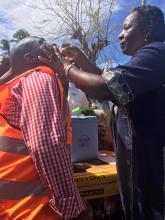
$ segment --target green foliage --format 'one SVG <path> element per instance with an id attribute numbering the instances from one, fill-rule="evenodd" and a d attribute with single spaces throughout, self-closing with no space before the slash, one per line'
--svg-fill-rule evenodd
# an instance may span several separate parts
<path id="1" fill-rule="evenodd" d="M 39 32 L 39 34 L 52 40 L 59 39 L 75 40 L 79 42 L 83 51 L 88 57 L 94 64 L 102 51 L 102 60 L 108 59 L 106 57 L 106 53 L 103 53 L 104 50 L 109 44 L 112 40 L 113 36 L 109 30 L 113 10 L 118 3 L 119 2 L 116 0 L 65 0 L 61 1 L 57 0 L 48 0 L 50 1 L 42 0 L 36 0 L 34 1 L 30 1 L 28 5 L 34 9 L 40 10 L 43 15 L 43 19 L 36 23 L 35 22 L 36 28 Z"/>
<path id="2" fill-rule="evenodd" d="M 27 36 L 31 36 L 30 35 L 27 31 L 23 29 L 18 29 L 20 30 L 16 31 L 17 32 L 13 34 L 13 38 L 9 40 L 7 39 L 2 39 L 0 42 L 1 45 L 0 48 L 4 51 L 8 53 L 10 52 L 11 45 L 9 45 L 13 42 L 17 43 L 18 42 L 24 38 L 29 37 Z"/>
<path id="3" fill-rule="evenodd" d="M 17 40 L 17 41 L 22 40 L 22 39 L 27 37 L 31 35 L 27 32 L 27 31 L 23 29 L 19 29 L 14 35 L 13 33 L 13 38 Z"/>
<path id="4" fill-rule="evenodd" d="M 0 41 L 1 45 L 1 49 L 8 52 L 10 51 L 10 44 L 9 40 L 5 39 L 3 39 Z"/>

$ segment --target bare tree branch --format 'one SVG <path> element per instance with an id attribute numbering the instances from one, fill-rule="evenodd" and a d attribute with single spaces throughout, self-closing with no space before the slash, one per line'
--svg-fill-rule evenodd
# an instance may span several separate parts
<path id="1" fill-rule="evenodd" d="M 95 63 L 97 58 L 99 54 L 104 48 L 108 46 L 111 41 L 111 35 L 112 31 L 109 31 L 111 19 L 112 19 L 112 13 L 116 0 L 62 0 L 64 1 L 58 0 L 34 0 L 28 6 L 43 13 L 43 19 L 39 22 L 33 20 L 34 25 L 40 34 L 49 37 L 49 39 L 57 39 L 65 37 L 79 41 L 82 47 L 82 49 L 92 62 Z"/>

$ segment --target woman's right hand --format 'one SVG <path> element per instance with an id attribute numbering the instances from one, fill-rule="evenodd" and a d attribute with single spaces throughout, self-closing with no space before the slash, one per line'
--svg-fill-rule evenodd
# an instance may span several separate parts
<path id="1" fill-rule="evenodd" d="M 79 64 L 82 57 L 85 56 L 80 49 L 75 46 L 74 46 L 70 44 L 62 44 L 59 49 L 59 50 L 61 54 L 72 62 L 77 63 L 75 64 Z"/>
<path id="2" fill-rule="evenodd" d="M 100 75 L 101 73 L 100 69 L 98 68 L 93 64 L 90 61 L 84 53 L 78 48 L 77 47 L 70 44 L 62 44 L 59 49 L 60 53 L 71 62 L 73 63 L 74 62 L 77 67 L 86 72 L 88 72 Z"/>

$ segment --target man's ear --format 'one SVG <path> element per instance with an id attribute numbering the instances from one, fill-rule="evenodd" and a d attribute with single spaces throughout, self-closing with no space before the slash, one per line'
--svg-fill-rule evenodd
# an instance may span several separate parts
<path id="1" fill-rule="evenodd" d="M 32 64 L 36 63 L 37 59 L 36 61 L 36 58 L 29 53 L 27 53 L 24 55 L 24 59 L 27 64 Z"/>

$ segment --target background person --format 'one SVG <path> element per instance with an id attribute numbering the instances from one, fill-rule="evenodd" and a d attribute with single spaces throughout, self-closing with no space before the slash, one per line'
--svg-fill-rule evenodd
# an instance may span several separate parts
<path id="1" fill-rule="evenodd" d="M 121 198 L 126 219 L 137 220 L 161 220 L 165 219 L 164 212 L 165 205 L 164 200 L 165 196 L 163 187 L 165 176 L 165 172 L 163 166 L 165 159 L 165 87 L 165 46 L 163 42 L 165 39 L 165 31 L 164 16 L 162 12 L 158 7 L 152 6 L 143 6 L 133 9 L 129 16 L 125 19 L 122 31 L 119 36 L 120 44 L 123 53 L 132 56 L 128 63 L 104 71 L 101 76 L 101 70 L 94 67 L 84 55 L 77 48 L 67 45 L 63 45 L 60 50 L 63 55 L 73 60 L 80 69 L 70 63 L 55 50 L 59 58 L 58 62 L 54 61 L 52 65 L 61 72 L 65 73 L 68 79 L 72 81 L 89 96 L 102 100 L 111 100 L 116 106 L 113 112 L 113 137 L 116 152 L 116 156 Z"/>
<path id="2" fill-rule="evenodd" d="M 46 43 L 44 39 L 35 37 L 28 37 L 19 42 L 11 52 L 10 56 L 11 66 L 12 70 L 6 75 L 6 79 L 11 79 L 0 86 L 0 153 L 1 157 L 0 164 L 0 219 L 5 220 L 23 219 L 28 220 L 46 220 L 73 219 L 83 219 L 82 214 L 84 211 L 84 207 L 72 175 L 72 167 L 67 149 L 67 121 L 69 120 L 67 98 L 61 85 L 52 69 L 38 60 L 38 55 L 41 55 L 40 46 Z M 3 83 L 5 79 L 3 76 Z"/>
<path id="3" fill-rule="evenodd" d="M 9 56 L 6 54 L 0 54 L 0 77 L 3 75 L 9 70 L 10 66 Z"/>

